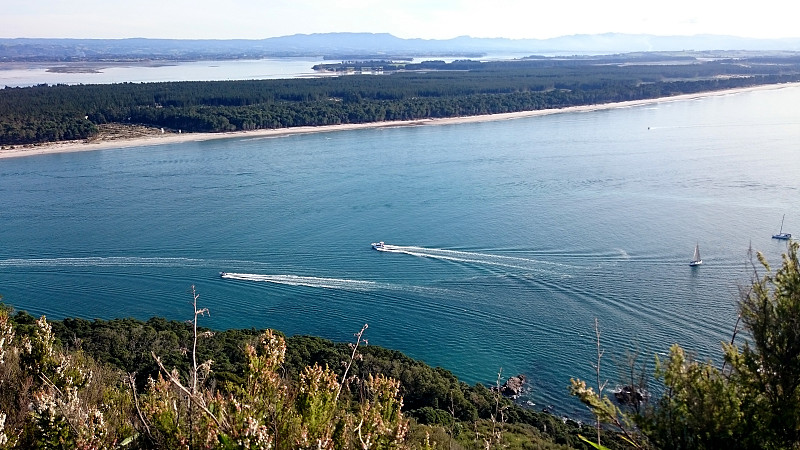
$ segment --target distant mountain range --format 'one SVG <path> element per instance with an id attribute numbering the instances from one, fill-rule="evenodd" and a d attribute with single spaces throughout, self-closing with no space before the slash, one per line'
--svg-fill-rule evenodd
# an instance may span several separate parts
<path id="1" fill-rule="evenodd" d="M 322 33 L 318 34 L 300 34 L 256 40 L 183 40 L 138 38 L 122 39 L 92 39 L 0 38 L 0 61 L 84 61 L 139 60 L 244 59 L 271 57 L 306 56 L 321 56 L 332 58 L 415 56 L 453 56 L 476 57 L 488 55 L 560 55 L 609 54 L 650 51 L 716 50 L 769 51 L 800 51 L 800 38 L 774 39 L 756 39 L 717 35 L 669 36 L 612 33 L 593 35 L 574 35 L 548 39 L 475 38 L 464 36 L 446 40 L 402 39 L 389 34 L 357 33 Z"/>

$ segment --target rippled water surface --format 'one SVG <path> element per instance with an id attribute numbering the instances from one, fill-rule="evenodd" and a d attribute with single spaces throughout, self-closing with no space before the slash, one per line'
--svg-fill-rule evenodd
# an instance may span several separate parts
<path id="1" fill-rule="evenodd" d="M 99 318 L 164 316 L 179 320 L 191 318 L 189 287 L 194 284 L 211 315 L 202 324 L 212 327 L 273 327 L 287 332 L 347 340 L 367 322 L 369 343 L 390 347 L 455 372 L 463 381 L 493 383 L 501 367 L 504 377 L 523 372 L 532 381 L 528 401 L 571 413 L 567 390 L 570 377 L 593 378 L 594 318 L 598 318 L 606 351 L 606 377 L 617 377 L 616 362 L 626 350 L 638 348 L 648 359 L 677 342 L 707 358 L 719 354 L 719 342 L 731 338 L 738 286 L 748 281 L 747 250 L 751 244 L 777 266 L 786 242 L 771 239 L 786 213 L 784 231 L 800 233 L 800 88 L 792 87 L 639 107 L 472 124 L 376 129 L 275 138 L 227 140 L 0 160 L 0 292 L 6 302 L 37 315 Z M 705 264 L 693 269 L 687 264 L 697 242 Z M 369 243 L 381 240 L 394 247 L 384 253 L 372 250 Z"/>

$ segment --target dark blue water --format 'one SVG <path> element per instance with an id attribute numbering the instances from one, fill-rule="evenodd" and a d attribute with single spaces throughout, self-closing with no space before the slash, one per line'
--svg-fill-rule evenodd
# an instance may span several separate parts
<path id="1" fill-rule="evenodd" d="M 784 231 L 800 233 L 800 88 L 794 87 L 639 107 L 472 124 L 363 130 L 277 138 L 237 139 L 0 160 L 0 292 L 6 302 L 39 316 L 100 318 L 161 316 L 181 320 L 191 318 L 191 284 L 212 314 L 201 323 L 211 327 L 272 327 L 291 334 L 310 334 L 347 342 L 367 322 L 369 343 L 393 348 L 455 372 L 463 381 L 493 383 L 501 367 L 505 377 L 524 372 L 531 381 L 530 401 L 570 413 L 567 390 L 570 377 L 593 378 L 594 318 L 598 318 L 606 351 L 605 378 L 617 379 L 620 355 L 637 347 L 647 360 L 676 342 L 704 357 L 714 357 L 733 331 L 738 286 L 748 283 L 747 250 L 751 244 L 776 265 L 787 244 L 770 238 L 786 213 Z M 374 252 L 369 243 L 380 240 L 401 247 L 395 252 Z M 695 242 L 699 243 L 705 265 L 688 268 Z M 220 279 L 220 270 L 238 275 Z"/>

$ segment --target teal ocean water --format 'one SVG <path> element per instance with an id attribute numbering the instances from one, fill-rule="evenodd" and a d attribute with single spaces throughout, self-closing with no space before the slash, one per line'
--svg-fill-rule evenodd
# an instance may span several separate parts
<path id="1" fill-rule="evenodd" d="M 246 138 L 0 160 L 0 292 L 6 302 L 39 316 L 101 318 L 162 316 L 180 320 L 191 318 L 191 284 L 212 314 L 201 323 L 212 328 L 265 327 L 348 342 L 365 322 L 370 344 L 385 346 L 450 370 L 469 383 L 493 383 L 502 367 L 503 378 L 524 372 L 530 381 L 527 402 L 568 414 L 581 408 L 568 400 L 569 377 L 593 378 L 594 318 L 599 320 L 605 354 L 605 377 L 615 380 L 620 356 L 634 347 L 648 360 L 677 342 L 704 358 L 719 355 L 719 341 L 729 341 L 736 317 L 737 288 L 749 281 L 747 250 L 751 244 L 777 266 L 787 243 L 771 239 L 786 213 L 785 231 L 800 234 L 800 87 L 790 87 L 636 107 L 471 124 L 373 129 L 275 138 Z M 705 264 L 693 269 L 687 265 L 697 242 Z M 374 252 L 369 243 L 380 240 L 399 247 L 393 252 Z"/>

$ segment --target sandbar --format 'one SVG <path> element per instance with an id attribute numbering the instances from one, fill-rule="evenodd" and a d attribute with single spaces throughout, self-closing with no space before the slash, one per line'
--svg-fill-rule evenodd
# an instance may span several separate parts
<path id="1" fill-rule="evenodd" d="M 104 139 L 68 141 L 22 146 L 6 147 L 0 150 L 0 159 L 50 154 L 125 148 L 212 140 L 230 138 L 276 137 L 303 134 L 387 127 L 422 126 L 470 123 L 515 119 L 561 113 L 584 112 L 649 105 L 666 102 L 682 101 L 714 96 L 727 95 L 751 91 L 780 89 L 800 86 L 800 83 L 782 83 L 715 91 L 709 91 L 649 99 L 558 108 L 485 115 L 422 119 L 319 126 L 309 126 L 273 129 L 212 133 L 153 133 L 132 138 L 104 140 Z"/>

